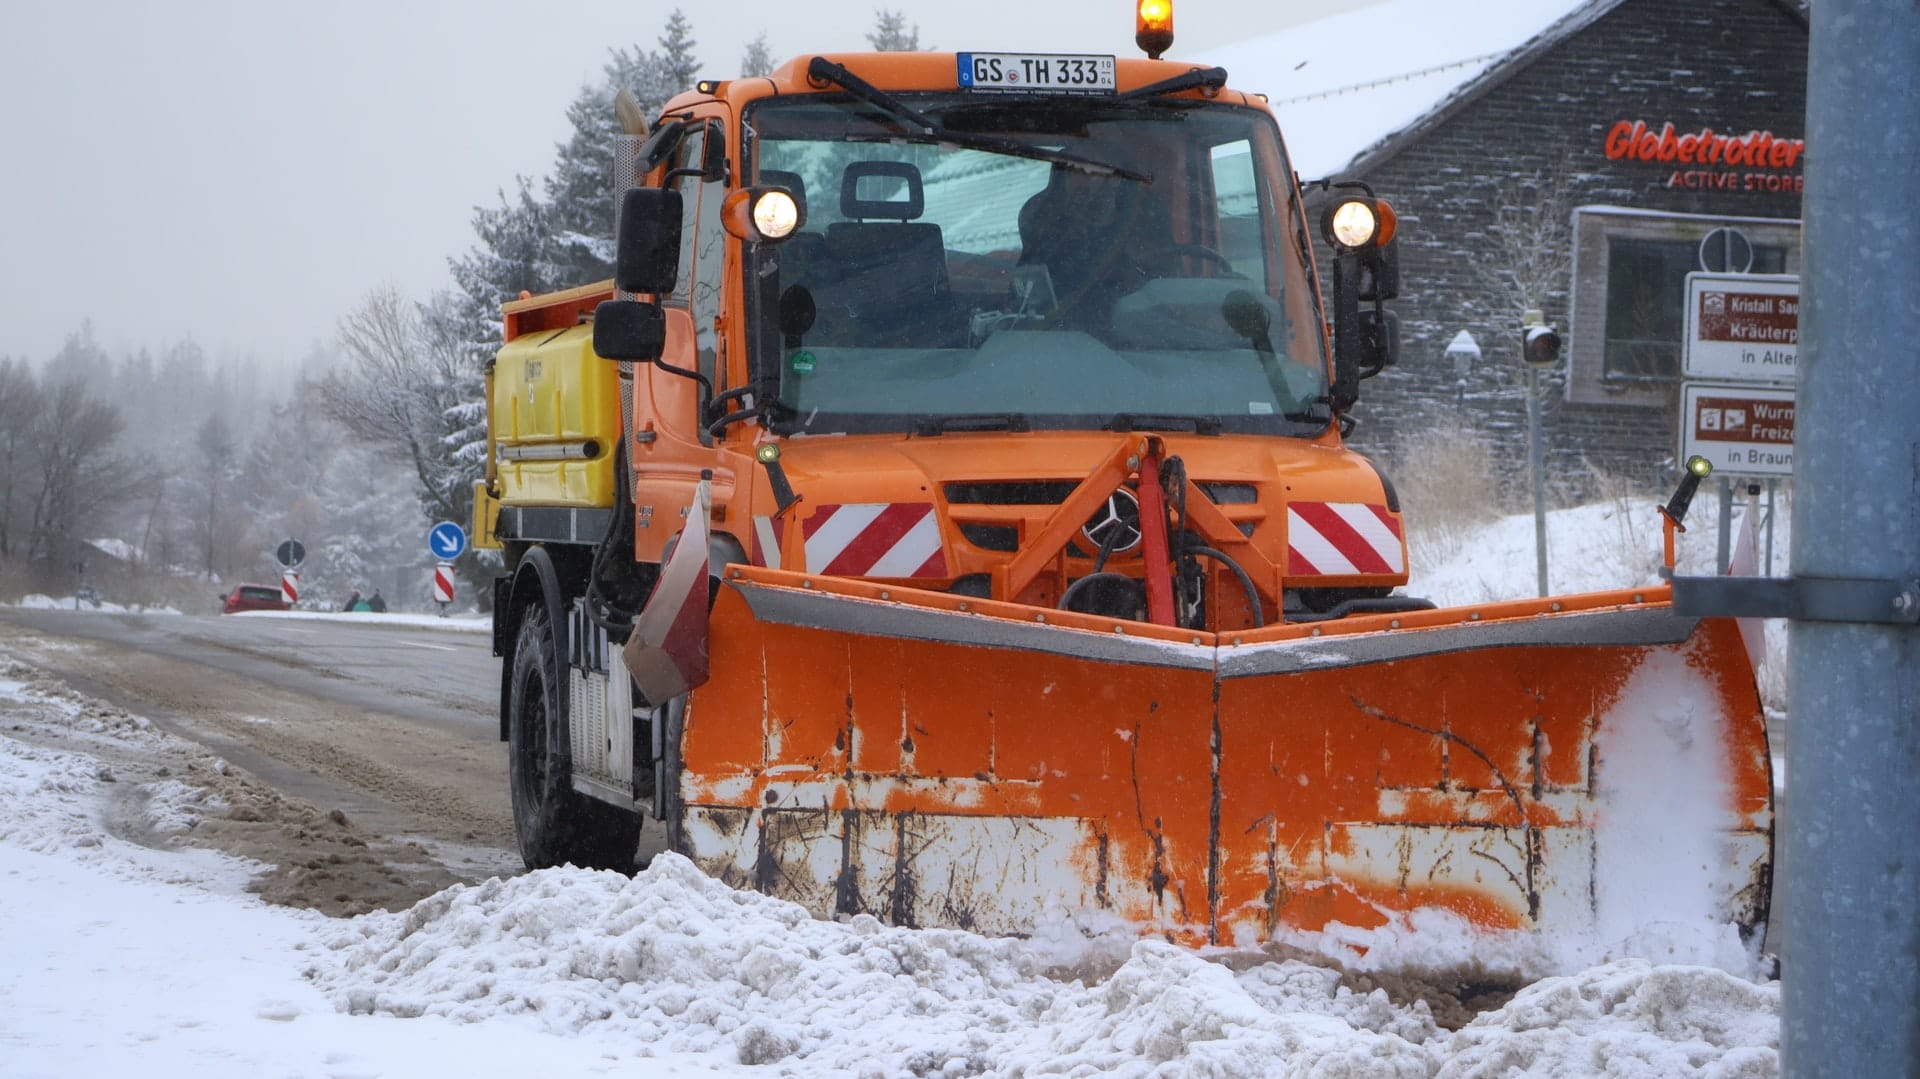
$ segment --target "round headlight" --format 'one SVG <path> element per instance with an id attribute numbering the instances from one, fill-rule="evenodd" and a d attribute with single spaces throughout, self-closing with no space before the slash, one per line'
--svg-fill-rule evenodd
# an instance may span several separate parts
<path id="1" fill-rule="evenodd" d="M 1379 219 L 1371 203 L 1364 200 L 1348 200 L 1337 205 L 1328 219 L 1328 233 L 1330 241 L 1339 246 L 1356 249 L 1373 244 L 1379 225 Z"/>
<path id="2" fill-rule="evenodd" d="M 754 202 L 752 209 L 752 217 L 755 228 L 764 238 L 776 240 L 782 239 L 794 232 L 799 225 L 799 209 L 796 201 L 791 194 L 784 190 L 774 189 L 761 194 Z"/>
<path id="3" fill-rule="evenodd" d="M 770 464 L 779 460 L 781 456 L 781 451 L 778 444 L 769 442 L 761 444 L 756 451 L 756 458 L 764 464 Z"/>

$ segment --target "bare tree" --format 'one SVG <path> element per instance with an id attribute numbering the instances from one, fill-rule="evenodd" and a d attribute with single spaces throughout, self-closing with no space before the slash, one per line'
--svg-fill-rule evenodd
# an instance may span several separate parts
<path id="1" fill-rule="evenodd" d="M 172 565 L 171 527 L 170 514 L 171 504 L 166 497 L 169 485 L 166 475 L 156 475 L 147 486 L 145 520 L 138 547 L 139 562 L 149 567 L 167 568 Z"/>
<path id="2" fill-rule="evenodd" d="M 198 525 L 203 553 L 205 574 L 210 580 L 216 575 L 216 552 L 225 533 L 223 495 L 235 469 L 236 451 L 234 441 L 226 423 L 219 413 L 214 413 L 203 422 L 196 436 L 195 444 L 200 456 L 201 476 L 204 498 L 204 513 Z"/>
<path id="3" fill-rule="evenodd" d="M 0 358 L 0 558 L 10 558 L 15 552 L 15 546 L 25 541 L 23 530 L 30 506 L 26 477 L 30 464 L 30 451 L 34 444 L 31 432 L 42 409 L 42 393 L 37 379 L 24 361 Z"/>
<path id="4" fill-rule="evenodd" d="M 36 465 L 31 474 L 33 482 L 31 523 L 25 554 L 29 561 L 39 561 L 49 567 L 59 567 L 71 556 L 83 529 L 93 524 L 104 507 L 121 501 L 138 486 L 132 466 L 112 452 L 124 424 L 115 406 L 89 397 L 82 379 L 68 378 L 44 388 L 44 404 L 30 434 Z"/>
<path id="5" fill-rule="evenodd" d="M 1571 198 L 1565 175 L 1556 171 L 1509 177 L 1496 191 L 1496 220 L 1488 231 L 1491 253 L 1484 265 L 1491 278 L 1489 291 L 1500 297 L 1508 309 L 1491 313 L 1516 328 L 1525 311 L 1564 309 L 1572 267 Z"/>
<path id="6" fill-rule="evenodd" d="M 348 364 L 319 383 L 318 395 L 322 410 L 366 445 L 380 447 L 411 468 L 421 509 L 432 519 L 465 520 L 471 511 L 472 486 L 485 464 L 485 409 L 482 372 L 467 358 L 469 350 L 455 300 L 442 295 L 429 305 L 417 305 L 390 288 L 375 291 L 340 323 L 340 342 Z"/>

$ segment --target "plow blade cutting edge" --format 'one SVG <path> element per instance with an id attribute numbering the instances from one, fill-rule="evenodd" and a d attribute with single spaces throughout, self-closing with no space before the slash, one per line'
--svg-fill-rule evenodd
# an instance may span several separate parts
<path id="1" fill-rule="evenodd" d="M 1217 635 L 847 580 L 730 566 L 713 610 L 709 638 L 714 679 L 694 692 L 684 716 L 677 843 L 714 877 L 799 902 L 820 914 L 865 912 L 896 924 L 1023 934 L 1050 911 L 1104 911 L 1183 944 L 1244 944 L 1337 925 L 1373 929 L 1437 908 L 1483 930 L 1581 937 L 1624 935 L 1691 896 L 1702 914 L 1750 930 L 1765 920 L 1770 885 L 1772 809 L 1767 737 L 1750 663 L 1735 622 L 1675 616 L 1662 588 L 1284 626 Z"/>

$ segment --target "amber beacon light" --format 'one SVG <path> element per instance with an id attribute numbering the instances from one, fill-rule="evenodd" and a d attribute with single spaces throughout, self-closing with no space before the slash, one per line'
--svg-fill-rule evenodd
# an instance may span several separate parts
<path id="1" fill-rule="evenodd" d="M 1147 55 L 1149 59 L 1159 59 L 1164 52 L 1171 47 L 1173 39 L 1173 9 L 1172 0 L 1138 0 L 1136 11 L 1136 43 Z"/>

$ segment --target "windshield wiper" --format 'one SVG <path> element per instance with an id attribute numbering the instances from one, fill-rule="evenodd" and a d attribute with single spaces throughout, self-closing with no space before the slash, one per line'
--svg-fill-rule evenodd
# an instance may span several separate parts
<path id="1" fill-rule="evenodd" d="M 1221 421 L 1215 417 L 1121 412 L 1114 415 L 1103 425 L 1102 429 L 1122 433 L 1149 430 L 1175 430 L 1190 429 L 1198 435 L 1207 436 L 1219 435 L 1223 429 Z"/>
<path id="2" fill-rule="evenodd" d="M 823 57 L 814 57 L 808 67 L 809 79 L 838 85 L 859 98 L 918 128 L 920 133 L 930 135 L 940 132 L 940 124 L 850 72 L 845 66 L 827 60 Z"/>
<path id="3" fill-rule="evenodd" d="M 995 136 L 950 131 L 936 121 L 854 74 L 843 65 L 816 56 L 809 64 L 808 75 L 811 79 L 840 86 L 853 96 L 886 112 L 905 126 L 907 141 L 950 144 L 958 147 L 1041 161 L 1100 176 L 1116 176 L 1145 183 L 1152 183 L 1152 175 L 1097 160 Z"/>
<path id="4" fill-rule="evenodd" d="M 994 414 L 963 414 L 917 417 L 912 425 L 915 434 L 925 437 L 933 437 L 952 431 L 988 431 L 1001 430 L 1019 433 L 1030 431 L 1030 425 L 1026 415 L 1015 413 Z"/>
<path id="5" fill-rule="evenodd" d="M 1227 80 L 1227 71 L 1221 67 L 1195 68 L 1182 74 L 1115 95 L 1113 100 L 1126 101 L 1158 96 L 1198 88 L 1218 90 L 1224 86 Z"/>

